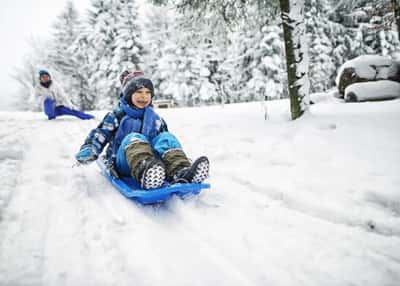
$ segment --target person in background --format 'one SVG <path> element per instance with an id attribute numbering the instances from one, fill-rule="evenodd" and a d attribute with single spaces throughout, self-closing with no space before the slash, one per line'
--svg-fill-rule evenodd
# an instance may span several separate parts
<path id="1" fill-rule="evenodd" d="M 52 79 L 50 73 L 46 70 L 39 70 L 39 84 L 35 88 L 35 98 L 40 107 L 42 107 L 44 112 L 47 116 L 49 120 L 55 119 L 56 117 L 64 115 L 69 115 L 77 117 L 84 120 L 90 119 L 94 119 L 94 116 L 75 109 L 72 103 L 69 98 L 65 95 L 60 86 L 55 83 Z"/>
<path id="2" fill-rule="evenodd" d="M 107 114 L 98 127 L 90 131 L 84 143 L 75 157 L 79 163 L 84 164 L 95 161 L 102 152 L 105 146 L 109 145 L 106 154 L 108 165 L 113 167 L 110 171 L 115 171 L 118 176 L 132 177 L 140 184 L 143 189 L 152 189 L 161 187 L 166 180 L 172 183 L 200 183 L 209 176 L 209 159 L 205 156 L 201 156 L 192 163 L 185 154 L 179 141 L 168 129 L 166 123 L 154 110 L 152 106 L 152 100 L 154 96 L 154 88 L 151 80 L 143 76 L 142 72 L 135 71 L 124 76 L 122 86 L 122 95 L 118 107 Z"/>

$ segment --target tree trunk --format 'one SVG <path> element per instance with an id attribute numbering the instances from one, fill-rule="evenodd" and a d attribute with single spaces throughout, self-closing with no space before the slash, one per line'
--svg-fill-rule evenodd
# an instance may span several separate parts
<path id="1" fill-rule="evenodd" d="M 283 29 L 285 48 L 288 79 L 288 87 L 290 102 L 291 118 L 294 120 L 302 116 L 304 112 L 308 110 L 309 102 L 309 88 L 308 71 L 307 42 L 305 38 L 304 15 L 304 1 L 298 0 L 280 0 L 281 14 Z"/>
<path id="2" fill-rule="evenodd" d="M 399 42 L 400 40 L 400 0 L 392 0 L 393 9 L 394 13 L 394 19 L 396 23 L 397 27 L 398 36 Z"/>

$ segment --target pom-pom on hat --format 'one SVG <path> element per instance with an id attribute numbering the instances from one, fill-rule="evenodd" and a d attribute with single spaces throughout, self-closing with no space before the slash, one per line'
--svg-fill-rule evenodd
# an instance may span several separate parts
<path id="1" fill-rule="evenodd" d="M 142 71 L 138 70 L 137 70 L 130 72 L 126 70 L 121 74 L 120 79 L 120 81 L 123 87 L 125 86 L 127 82 L 136 77 L 142 76 L 143 78 L 144 74 Z"/>

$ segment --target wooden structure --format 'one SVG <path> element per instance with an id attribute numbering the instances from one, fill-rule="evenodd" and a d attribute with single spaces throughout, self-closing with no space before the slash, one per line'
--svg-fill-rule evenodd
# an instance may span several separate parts
<path id="1" fill-rule="evenodd" d="M 156 108 L 171 108 L 176 106 L 175 101 L 172 99 L 161 99 L 159 100 L 154 100 L 153 102 L 153 106 Z"/>

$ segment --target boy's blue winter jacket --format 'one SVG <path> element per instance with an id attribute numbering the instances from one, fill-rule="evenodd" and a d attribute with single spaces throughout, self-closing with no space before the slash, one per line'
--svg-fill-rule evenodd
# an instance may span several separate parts
<path id="1" fill-rule="evenodd" d="M 106 153 L 108 160 L 112 162 L 122 141 L 128 133 L 136 132 L 142 134 L 150 141 L 162 132 L 169 131 L 165 122 L 154 110 L 152 106 L 149 106 L 144 109 L 139 109 L 128 105 L 128 104 L 122 97 L 120 100 L 119 106 L 111 112 L 107 113 L 101 123 L 95 128 L 89 134 L 81 148 L 88 146 L 94 147 L 97 156 L 100 155 L 106 145 L 109 144 Z"/>

